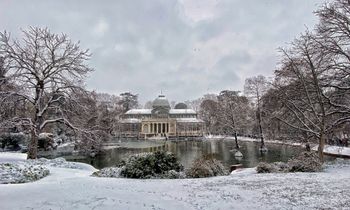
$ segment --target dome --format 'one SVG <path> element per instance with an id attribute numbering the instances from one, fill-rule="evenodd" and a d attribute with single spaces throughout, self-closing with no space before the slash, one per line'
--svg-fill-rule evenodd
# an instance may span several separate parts
<path id="1" fill-rule="evenodd" d="M 170 105 L 168 100 L 167 99 L 164 95 L 159 95 L 153 102 L 153 103 L 152 107 L 155 108 L 161 107 L 165 108 L 170 109 Z"/>
<path id="2" fill-rule="evenodd" d="M 184 103 L 179 103 L 175 105 L 175 109 L 187 109 L 187 105 Z"/>

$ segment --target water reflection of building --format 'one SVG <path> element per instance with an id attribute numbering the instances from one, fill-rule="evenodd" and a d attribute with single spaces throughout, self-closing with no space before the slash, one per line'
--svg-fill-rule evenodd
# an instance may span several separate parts
<path id="1" fill-rule="evenodd" d="M 153 102 L 152 109 L 131 109 L 124 114 L 121 123 L 121 136 L 124 137 L 145 138 L 158 137 L 177 138 L 186 137 L 199 137 L 203 136 L 204 129 L 204 125 L 203 121 L 197 118 L 197 113 L 192 109 L 188 109 L 186 105 L 182 104 L 171 109 L 169 102 L 164 95 L 159 95 Z"/>

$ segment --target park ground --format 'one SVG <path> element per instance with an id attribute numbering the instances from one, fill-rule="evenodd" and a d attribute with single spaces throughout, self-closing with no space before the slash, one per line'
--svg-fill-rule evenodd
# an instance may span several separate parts
<path id="1" fill-rule="evenodd" d="M 323 172 L 313 173 L 257 174 L 253 168 L 240 170 L 227 176 L 197 179 L 179 179 L 175 180 L 161 179 L 142 180 L 119 178 L 100 178 L 90 176 L 96 169 L 89 165 L 80 163 L 64 164 L 48 164 L 47 168 L 51 171 L 47 177 L 34 182 L 21 184 L 0 184 L 0 191 L 1 209 L 139 209 L 350 209 L 350 160 L 339 160 L 326 165 Z M 26 155 L 17 153 L 0 153 L 0 163 L 8 162 L 18 164 L 26 163 Z"/>

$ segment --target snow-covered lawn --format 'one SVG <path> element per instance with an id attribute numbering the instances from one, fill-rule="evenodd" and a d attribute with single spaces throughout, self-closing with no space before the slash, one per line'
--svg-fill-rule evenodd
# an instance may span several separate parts
<path id="1" fill-rule="evenodd" d="M 88 165 L 80 163 L 74 163 L 75 167 L 70 164 L 65 168 L 64 164 L 50 164 L 48 160 L 45 164 L 50 171 L 50 175 L 36 182 L 22 184 L 0 185 L 0 209 L 184 209 L 309 209 L 350 209 L 350 161 L 344 161 L 326 168 L 325 172 L 317 173 L 261 174 L 256 174 L 254 169 L 247 169 L 234 173 L 230 176 L 199 179 L 157 180 L 140 180 L 117 178 L 101 178 L 89 176 L 96 170 Z M 4 154 L 0 153 L 0 162 L 7 161 L 21 163 L 24 156 Z"/>

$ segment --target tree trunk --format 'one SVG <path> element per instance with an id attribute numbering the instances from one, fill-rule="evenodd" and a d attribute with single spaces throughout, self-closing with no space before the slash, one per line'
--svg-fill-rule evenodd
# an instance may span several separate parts
<path id="1" fill-rule="evenodd" d="M 38 144 L 38 137 L 35 132 L 33 127 L 31 130 L 31 137 L 30 142 L 28 147 L 27 158 L 28 159 L 35 159 L 37 158 Z"/>
<path id="2" fill-rule="evenodd" d="M 27 159 L 35 159 L 37 158 L 38 146 L 38 136 L 41 132 L 41 131 L 40 127 L 43 121 L 43 118 L 41 113 L 40 113 L 42 105 L 42 97 L 44 88 L 44 84 L 43 81 L 38 81 L 35 92 L 35 115 L 33 121 L 32 119 L 33 124 L 31 130 L 31 139 L 29 145 L 28 154 Z"/>
<path id="3" fill-rule="evenodd" d="M 239 148 L 237 136 L 237 132 L 235 130 L 234 134 L 235 138 L 236 149 L 238 150 Z"/>
<path id="4" fill-rule="evenodd" d="M 261 113 L 260 109 L 259 105 L 260 106 L 258 102 L 258 122 L 260 135 L 261 141 L 260 149 L 263 150 L 265 150 L 265 145 L 264 140 L 262 127 L 261 122 Z"/>
<path id="5" fill-rule="evenodd" d="M 318 153 L 319 157 L 322 163 L 323 161 L 324 163 L 324 152 L 323 152 L 325 144 L 325 137 L 324 133 L 321 133 L 319 140 Z"/>

